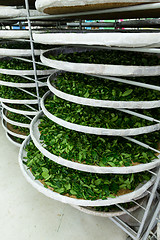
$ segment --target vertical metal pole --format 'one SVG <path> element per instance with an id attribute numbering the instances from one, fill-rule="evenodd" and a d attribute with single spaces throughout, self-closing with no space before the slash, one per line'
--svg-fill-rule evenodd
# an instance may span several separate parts
<path id="1" fill-rule="evenodd" d="M 36 86 L 36 90 L 38 101 L 38 106 L 40 112 L 41 109 L 40 104 L 39 89 L 38 83 L 37 72 L 35 60 L 34 47 L 33 42 L 32 31 L 31 27 L 30 16 L 29 5 L 28 0 L 25 0 L 26 9 L 27 13 L 27 17 L 28 25 L 29 29 L 30 41 L 32 56 L 33 64 L 34 74 Z"/>
<path id="2" fill-rule="evenodd" d="M 154 198 L 155 193 L 157 189 L 160 179 L 160 167 L 157 174 L 157 177 L 155 183 L 154 183 L 150 198 L 149 199 L 148 203 L 146 207 L 145 213 L 144 213 L 140 227 L 137 234 L 137 239 L 139 239 L 142 233 L 147 217 L 152 203 Z"/>
<path id="3" fill-rule="evenodd" d="M 19 25 L 19 26 L 22 31 L 22 22 L 20 20 Z"/>
<path id="4" fill-rule="evenodd" d="M 59 26 L 59 30 L 61 30 L 61 22 L 60 21 L 58 22 Z"/>
<path id="5" fill-rule="evenodd" d="M 59 27 L 58 22 L 56 22 L 56 28 L 58 31 Z"/>
<path id="6" fill-rule="evenodd" d="M 80 18 L 79 23 L 79 30 L 82 30 L 82 20 Z"/>
<path id="7" fill-rule="evenodd" d="M 115 20 L 114 26 L 114 30 L 118 29 L 117 28 L 117 20 Z"/>

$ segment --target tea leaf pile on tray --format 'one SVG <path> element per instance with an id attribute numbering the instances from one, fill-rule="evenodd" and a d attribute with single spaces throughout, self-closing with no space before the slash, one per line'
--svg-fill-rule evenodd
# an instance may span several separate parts
<path id="1" fill-rule="evenodd" d="M 14 113 L 9 111 L 7 111 L 7 116 L 9 119 L 14 121 L 17 122 L 23 123 L 30 124 L 31 120 L 29 119 L 25 116 L 21 114 Z"/>
<path id="2" fill-rule="evenodd" d="M 11 108 L 24 111 L 34 111 L 38 110 L 38 105 L 36 104 L 31 104 L 29 105 L 37 110 L 34 110 L 25 105 L 21 104 L 13 104 L 5 103 L 5 105 Z"/>
<path id="3" fill-rule="evenodd" d="M 73 103 L 62 99 L 54 95 L 49 97 L 48 97 L 45 102 L 45 106 L 50 113 L 57 117 L 69 122 L 85 126 L 104 128 L 113 129 L 120 129 L 135 128 L 153 125 L 153 123 L 147 120 L 134 116 L 112 109 L 88 106 Z"/>
<path id="4" fill-rule="evenodd" d="M 82 133 L 67 129 L 53 122 L 46 117 L 40 119 L 39 129 L 40 133 L 40 138 L 45 149 L 46 149 L 53 154 L 61 157 L 68 160 L 85 164 L 105 167 L 107 166 L 114 167 L 131 166 L 135 164 L 152 162 L 151 161 L 157 158 L 152 150 L 147 149 L 125 139 L 121 137 L 114 137 L 100 136 L 89 134 Z M 141 136 L 141 140 L 147 143 L 151 142 L 154 143 L 153 147 L 157 148 L 157 139 L 160 139 L 160 132 L 155 132 L 150 135 L 146 134 Z"/>
<path id="5" fill-rule="evenodd" d="M 33 70 L 33 64 L 32 62 L 28 62 L 16 59 L 4 59 L 0 61 L 0 68 L 5 69 L 23 70 Z M 36 67 L 37 65 L 37 70 L 45 70 L 49 69 L 48 67 L 41 65 L 37 64 Z"/>
<path id="6" fill-rule="evenodd" d="M 36 96 L 35 97 L 29 94 L 24 92 L 19 89 L 13 87 L 1 86 L 0 84 L 0 98 L 9 99 L 17 99 L 21 100 L 30 99 L 36 99 Z M 39 92 L 41 97 L 46 93 L 47 89 L 47 87 L 41 87 L 40 89 L 39 87 Z M 36 90 L 35 88 L 30 88 L 29 91 L 30 92 L 36 95 Z"/>
<path id="7" fill-rule="evenodd" d="M 148 101 L 159 100 L 160 98 L 160 92 L 155 90 L 134 86 L 127 85 L 122 83 L 116 82 L 109 80 L 86 75 L 82 74 L 72 73 L 67 72 L 57 76 L 57 78 L 53 83 L 57 89 L 62 91 L 63 92 L 73 95 L 86 98 L 90 98 L 100 100 L 124 101 Z M 141 82 L 146 82 L 144 77 L 143 81 L 142 81 L 142 77 L 140 81 Z M 160 79 L 156 78 L 157 82 L 159 83 Z"/>
<path id="8" fill-rule="evenodd" d="M 30 132 L 29 128 L 22 127 L 10 124 L 7 125 L 9 126 L 7 126 L 10 131 L 11 129 L 11 131 L 21 135 L 26 135 L 26 136 L 30 134 Z"/>
<path id="9" fill-rule="evenodd" d="M 20 41 L 16 42 L 18 41 L 6 41 L 8 42 L 1 41 L 0 44 L 0 48 L 15 49 L 29 49 L 29 50 L 31 49 L 30 42 Z M 41 49 L 45 50 L 46 49 L 53 48 L 53 45 L 48 45 L 48 44 L 46 45 L 42 44 L 34 43 L 34 49 Z"/>
<path id="10" fill-rule="evenodd" d="M 35 81 L 32 81 L 25 78 L 21 76 L 11 75 L 0 74 L 0 81 L 8 82 L 19 83 L 35 83 Z M 42 79 L 39 81 L 43 82 L 46 82 L 46 79 Z M 34 76 L 28 76 L 33 79 L 34 79 Z"/>
<path id="11" fill-rule="evenodd" d="M 155 55 L 149 55 L 142 53 L 125 51 L 111 50 L 113 51 L 107 50 L 90 50 L 92 51 L 86 50 L 88 51 L 80 52 L 67 53 L 63 53 L 56 55 L 49 55 L 49 59 L 50 58 L 54 60 L 58 60 L 71 62 L 80 63 L 103 64 L 123 65 L 133 65 L 146 66 L 146 65 L 150 66 L 159 65 L 160 63 L 160 59 Z"/>
<path id="12" fill-rule="evenodd" d="M 31 171 L 37 180 L 41 180 L 47 188 L 49 186 L 54 191 L 66 196 L 73 197 L 80 199 L 91 200 L 102 199 L 106 199 L 109 197 L 114 197 L 120 194 L 121 190 L 125 190 L 133 191 L 139 184 L 149 180 L 151 176 L 148 172 L 138 173 L 139 174 L 120 175 L 106 174 L 86 173 L 61 166 L 48 159 L 34 146 L 33 142 L 30 142 L 25 149 L 27 152 L 26 162 L 24 162 Z"/>
<path id="13" fill-rule="evenodd" d="M 10 138 L 14 141 L 20 144 L 23 144 L 21 143 L 25 140 L 11 135 Z"/>

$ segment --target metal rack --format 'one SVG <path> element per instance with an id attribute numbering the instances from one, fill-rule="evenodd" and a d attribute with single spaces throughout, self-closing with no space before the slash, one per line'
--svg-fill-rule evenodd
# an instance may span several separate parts
<path id="1" fill-rule="evenodd" d="M 160 204 L 159 200 L 158 187 L 160 179 L 160 166 L 156 172 L 148 169 L 148 172 L 155 176 L 155 181 L 153 187 L 149 190 L 147 192 L 149 196 L 148 200 L 145 205 L 140 204 L 136 199 L 131 201 L 138 206 L 142 213 L 141 219 L 124 209 L 120 204 L 116 204 L 116 206 L 136 222 L 136 227 L 130 226 L 123 220 L 119 217 L 111 217 L 110 220 L 112 221 L 128 234 L 131 238 L 136 240 L 140 239 L 144 240 L 151 239 L 157 239 L 157 227 L 159 224 L 160 220 L 158 216 L 160 211 Z M 25 0 L 27 14 L 26 18 L 13 18 L 9 21 L 22 21 L 27 20 L 28 24 L 29 34 L 30 38 L 29 42 L 30 42 L 32 54 L 32 58 L 34 73 L 34 79 L 27 76 L 27 79 L 36 82 L 36 88 L 38 103 L 39 110 L 41 109 L 40 105 L 39 86 L 39 82 L 40 78 L 38 78 L 36 64 L 43 64 L 35 61 L 35 57 L 34 50 L 34 43 L 32 33 L 32 26 L 31 21 L 44 20 L 53 20 L 53 23 L 62 19 L 66 18 L 66 24 L 62 23 L 64 27 L 69 26 L 75 27 L 79 27 L 79 31 L 84 27 L 88 26 L 99 27 L 114 26 L 116 30 L 117 25 L 113 24 L 88 24 L 80 22 L 78 23 L 67 23 L 68 18 L 73 17 L 84 16 L 92 14 L 103 14 L 121 12 L 131 10 L 139 10 L 160 9 L 160 3 L 152 4 L 147 4 L 143 6 L 127 7 L 128 8 L 103 10 L 82 13 L 70 14 L 64 14 L 52 16 L 30 17 L 29 7 L 28 0 Z M 153 20 L 143 20 L 143 22 L 140 20 L 136 20 L 136 22 L 131 21 L 124 23 L 118 25 L 118 27 L 123 27 L 127 25 L 129 28 L 134 27 L 143 27 L 141 26 L 150 27 L 154 27 L 159 28 L 160 24 L 159 19 Z M 129 81 L 124 79 L 118 78 L 110 77 L 110 80 L 115 81 L 126 83 L 146 88 L 153 89 L 160 91 L 160 87 L 147 84 L 143 84 L 138 82 Z M 152 53 L 159 54 L 160 50 L 151 46 L 151 48 L 141 48 L 133 49 L 131 51 Z M 160 151 L 154 149 L 147 145 L 143 143 L 127 137 L 128 140 L 133 141 L 138 144 L 146 148 L 149 148 L 153 150 L 158 153 L 160 153 Z M 112 49 L 129 51 L 132 49 L 126 48 L 112 48 Z M 32 95 L 30 92 L 24 89 L 20 89 L 27 93 Z M 128 111 L 132 115 L 138 115 L 132 111 Z M 154 202 L 155 207 L 151 210 L 152 203 Z M 156 196 L 157 197 L 156 204 L 154 201 Z M 97 48 L 103 49 L 106 47 L 98 47 Z M 159 120 L 155 119 L 153 121 L 160 122 Z M 139 116 L 146 119 L 146 116 Z M 4 23 L 8 21 L 7 19 L 3 21 Z M 34 109 L 31 106 L 27 105 L 32 109 Z M 26 60 L 21 58 L 17 59 Z M 153 29 L 149 30 L 153 32 Z M 59 24 L 56 25 L 59 26 Z M 159 29 L 156 30 L 159 31 Z M 102 77 L 103 76 L 97 76 Z"/>

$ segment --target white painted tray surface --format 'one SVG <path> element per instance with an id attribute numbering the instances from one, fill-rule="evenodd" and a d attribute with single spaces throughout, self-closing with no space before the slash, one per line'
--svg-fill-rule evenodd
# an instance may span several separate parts
<path id="1" fill-rule="evenodd" d="M 0 33 L 0 39 L 28 39 L 30 38 L 29 31 L 27 30 L 1 30 Z M 39 31 L 40 34 L 42 31 Z"/>
<path id="2" fill-rule="evenodd" d="M 10 99 L 0 98 L 0 101 L 4 103 L 8 103 L 19 104 L 37 104 L 38 102 L 38 100 L 36 99 L 30 100 L 32 99 L 24 100 L 14 99 Z"/>
<path id="3" fill-rule="evenodd" d="M 82 0 L 84 1 L 72 0 L 67 1 L 65 0 L 36 0 L 35 6 L 38 11 L 54 14 L 69 12 L 85 11 L 102 9 L 106 8 L 110 8 L 121 7 L 131 5 L 135 5 L 138 3 L 142 3 L 144 2 L 140 0 L 136 0 L 136 4 L 135 2 L 134 4 L 132 0 L 108 0 L 107 2 L 104 0 Z M 144 1 L 147 2 L 151 2 L 148 0 Z"/>
<path id="4" fill-rule="evenodd" d="M 29 49 L 12 49 L 4 48 L 0 48 L 0 55 L 3 56 L 20 56 L 18 57 L 23 56 L 31 56 L 32 54 L 31 50 Z M 40 55 L 41 51 L 42 50 L 36 50 L 35 48 L 34 52 L 36 56 Z"/>
<path id="5" fill-rule="evenodd" d="M 27 10 L 25 9 L 18 9 L 11 7 L 7 7 L 1 6 L 0 9 L 0 16 L 1 20 L 3 18 L 9 18 L 22 17 L 26 17 L 27 15 Z M 46 16 L 46 14 L 43 14 L 36 10 L 30 10 L 30 15 L 31 17 L 36 16 Z"/>
<path id="6" fill-rule="evenodd" d="M 133 48 L 134 47 L 160 47 L 160 33 L 44 33 L 38 34 L 40 33 L 33 33 L 33 38 L 36 43 L 48 44 L 61 45 L 89 45 L 115 47 Z"/>
<path id="7" fill-rule="evenodd" d="M 24 75 L 31 76 L 29 75 L 34 75 L 34 70 L 20 70 L 8 69 L 4 69 L 0 68 L 0 73 L 4 74 L 15 75 L 21 76 Z M 37 75 L 41 75 L 43 76 L 52 74 L 54 71 L 55 70 L 37 70 Z"/>
<path id="8" fill-rule="evenodd" d="M 0 85 L 11 87 L 26 88 L 32 88 L 36 87 L 36 83 L 32 81 L 31 81 L 27 83 L 21 83 L 9 82 L 0 80 Z M 42 83 L 38 82 L 38 85 L 39 87 L 46 86 L 46 83 L 44 82 L 45 83 L 41 82 Z"/>

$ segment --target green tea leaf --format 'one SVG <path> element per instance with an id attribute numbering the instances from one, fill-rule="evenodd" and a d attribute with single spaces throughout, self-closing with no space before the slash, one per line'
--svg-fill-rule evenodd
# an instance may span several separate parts
<path id="1" fill-rule="evenodd" d="M 95 179 L 95 185 L 97 185 L 101 184 L 101 179 L 97 179 L 96 181 Z"/>
<path id="2" fill-rule="evenodd" d="M 130 89 L 126 91 L 122 94 L 122 98 L 123 97 L 130 95 L 133 91 L 134 90 Z"/>

